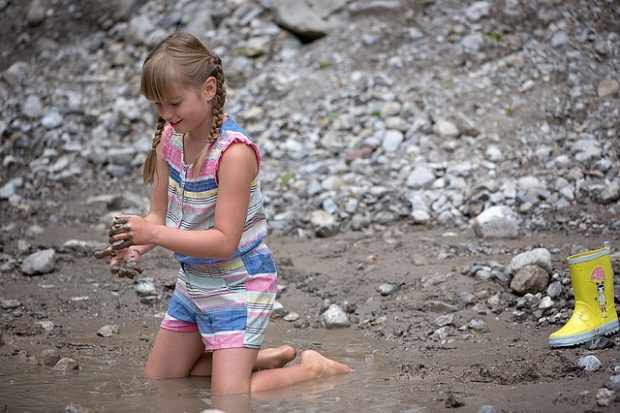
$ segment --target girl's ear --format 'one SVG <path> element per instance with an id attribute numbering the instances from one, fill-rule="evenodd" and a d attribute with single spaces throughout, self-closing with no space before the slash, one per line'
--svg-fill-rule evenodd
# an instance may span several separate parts
<path id="1" fill-rule="evenodd" d="M 202 91 L 203 95 L 206 99 L 207 101 L 211 101 L 216 96 L 217 90 L 217 82 L 214 76 L 211 76 L 207 78 L 207 79 L 203 84 Z"/>

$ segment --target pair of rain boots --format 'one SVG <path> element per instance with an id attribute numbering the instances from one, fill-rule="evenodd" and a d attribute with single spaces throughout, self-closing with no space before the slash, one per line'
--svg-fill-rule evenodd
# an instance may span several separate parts
<path id="1" fill-rule="evenodd" d="M 567 323 L 560 329 L 549 336 L 549 346 L 554 347 L 568 347 L 588 342 L 597 336 L 612 334 L 620 329 L 614 301 L 614 276 L 611 264 L 609 247 L 604 247 L 599 249 L 585 252 L 568 257 L 568 261 L 575 300 L 575 307 L 572 315 Z"/>

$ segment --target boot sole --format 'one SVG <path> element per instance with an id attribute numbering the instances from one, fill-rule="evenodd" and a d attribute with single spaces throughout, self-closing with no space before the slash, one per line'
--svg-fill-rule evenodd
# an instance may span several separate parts
<path id="1" fill-rule="evenodd" d="M 585 343 L 593 339 L 594 337 L 602 335 L 609 336 L 616 332 L 620 329 L 620 325 L 618 320 L 616 320 L 605 324 L 598 328 L 586 333 L 558 338 L 553 339 L 549 339 L 549 345 L 552 347 L 569 347 Z"/>

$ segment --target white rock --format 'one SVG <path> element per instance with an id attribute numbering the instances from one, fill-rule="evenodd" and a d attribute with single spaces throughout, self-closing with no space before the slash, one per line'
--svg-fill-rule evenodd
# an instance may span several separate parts
<path id="1" fill-rule="evenodd" d="M 516 214 L 508 206 L 498 205 L 486 209 L 482 213 L 472 220 L 472 226 L 477 236 L 484 238 L 516 238 L 519 234 L 519 230 L 520 220 Z"/>

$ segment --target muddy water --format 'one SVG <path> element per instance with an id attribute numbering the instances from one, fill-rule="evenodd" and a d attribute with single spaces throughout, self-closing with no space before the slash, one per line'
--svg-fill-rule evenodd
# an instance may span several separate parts
<path id="1" fill-rule="evenodd" d="M 109 356 L 101 356 L 102 351 L 94 351 L 92 356 L 88 355 L 90 346 L 87 331 L 83 336 L 74 330 L 72 345 L 80 350 L 80 370 L 76 372 L 62 372 L 10 359 L 0 367 L 0 410 L 10 412 L 60 412 L 70 403 L 99 412 L 200 412 L 211 407 L 230 412 L 330 412 L 353 411 L 375 412 L 402 411 L 414 408 L 420 412 L 426 411 L 415 396 L 390 379 L 396 372 L 389 362 L 373 345 L 350 330 L 322 331 L 308 340 L 297 338 L 287 342 L 301 349 L 312 348 L 349 365 L 355 370 L 352 374 L 304 383 L 280 391 L 261 394 L 250 399 L 242 397 L 211 398 L 208 378 L 194 378 L 157 381 L 148 381 L 141 376 L 145 354 L 119 356 L 119 348 L 134 341 L 136 333 L 121 334 L 121 343 L 109 347 Z M 274 322 L 269 330 L 269 337 L 286 337 L 288 325 Z M 128 326 L 124 331 L 136 331 Z"/>

